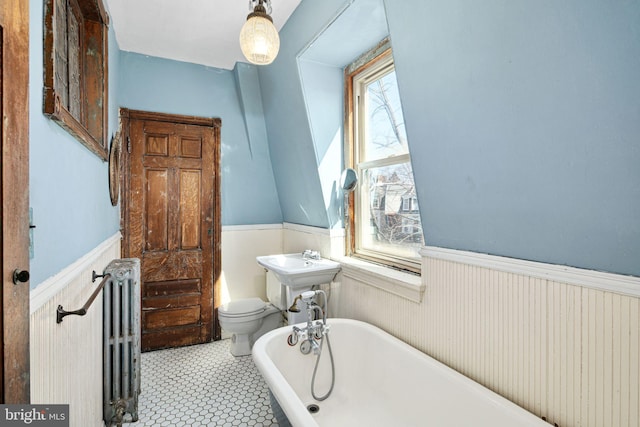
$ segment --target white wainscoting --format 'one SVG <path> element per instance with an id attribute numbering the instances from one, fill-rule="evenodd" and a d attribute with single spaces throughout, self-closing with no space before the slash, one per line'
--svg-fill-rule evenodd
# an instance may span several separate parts
<path id="1" fill-rule="evenodd" d="M 62 305 L 66 311 L 76 310 L 82 307 L 99 282 L 91 283 L 92 270 L 100 274 L 112 259 L 120 258 L 120 233 L 117 233 L 80 259 L 57 274 L 38 285 L 31 293 L 30 340 L 31 386 L 31 403 L 54 404 L 70 404 L 70 427 L 103 426 L 102 415 L 102 362 L 103 356 L 102 335 L 103 311 L 101 294 L 93 303 L 85 316 L 66 316 L 61 324 L 56 324 L 56 312 L 58 305 Z"/>
<path id="2" fill-rule="evenodd" d="M 428 248 L 423 251 L 423 282 L 426 288 L 422 302 L 416 303 L 345 275 L 334 285 L 333 315 L 363 320 L 378 326 L 536 414 L 561 427 L 638 427 L 640 423 L 640 300 L 633 292 L 640 289 L 640 278 L 568 268 L 464 252 Z"/>
<path id="3" fill-rule="evenodd" d="M 265 271 L 256 261 L 257 256 L 282 253 L 283 247 L 282 224 L 267 224 L 265 225 L 233 226 L 223 226 L 222 231 L 222 256 L 221 305 L 231 300 L 253 297 L 258 297 L 266 300 L 266 292 Z"/>
<path id="4" fill-rule="evenodd" d="M 284 247 L 284 253 L 301 253 L 306 249 L 316 250 L 320 252 L 321 256 L 327 258 L 336 258 L 344 256 L 344 229 L 330 229 L 287 223 L 283 223 Z"/>
<path id="5" fill-rule="evenodd" d="M 319 250 L 324 257 L 331 257 L 331 239 L 342 238 L 340 231 L 330 233 L 327 229 L 286 223 L 280 224 L 246 225 L 240 226 L 222 226 L 222 275 L 221 304 L 242 298 L 257 297 L 266 300 L 266 279 L 265 270 L 256 263 L 256 256 L 284 253 L 290 253 L 301 252 L 305 249 Z"/>

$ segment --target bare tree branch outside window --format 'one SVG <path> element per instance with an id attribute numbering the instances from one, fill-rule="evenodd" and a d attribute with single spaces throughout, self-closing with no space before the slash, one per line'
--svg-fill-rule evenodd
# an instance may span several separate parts
<path id="1" fill-rule="evenodd" d="M 376 242 L 393 245 L 423 245 L 423 235 L 417 203 L 409 204 L 409 210 L 403 209 L 403 199 L 416 199 L 415 185 L 410 163 L 406 162 L 397 165 L 368 169 L 370 200 L 376 203 L 370 203 L 370 212 L 372 240 Z M 408 153 L 408 146 L 399 96 L 394 71 L 368 85 L 367 89 L 369 116 L 368 131 L 370 147 L 379 157 Z"/>
<path id="2" fill-rule="evenodd" d="M 424 244 L 423 233 L 404 119 L 390 45 L 388 39 L 383 41 L 374 49 L 365 53 L 346 69 L 346 102 L 351 120 L 345 122 L 350 135 L 349 162 L 358 172 L 360 180 L 350 204 L 353 214 L 348 217 L 349 230 L 347 248 L 350 254 L 396 268 L 421 273 L 421 263 L 419 250 Z"/>

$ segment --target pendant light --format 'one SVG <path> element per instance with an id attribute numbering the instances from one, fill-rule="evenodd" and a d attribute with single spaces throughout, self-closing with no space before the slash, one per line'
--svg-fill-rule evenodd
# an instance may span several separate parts
<path id="1" fill-rule="evenodd" d="M 243 26 L 240 33 L 240 43 L 241 49 L 246 59 L 253 64 L 262 65 L 266 65 L 272 63 L 278 53 L 280 43 L 278 33 L 269 14 L 271 11 L 271 0 L 249 0 L 250 11 L 253 6 L 253 11 L 247 16 L 247 20 Z"/>

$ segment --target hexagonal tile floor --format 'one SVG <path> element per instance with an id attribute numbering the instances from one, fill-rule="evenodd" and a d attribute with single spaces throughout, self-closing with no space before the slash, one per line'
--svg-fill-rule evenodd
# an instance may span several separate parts
<path id="1" fill-rule="evenodd" d="M 207 427 L 214 426 L 218 427 L 237 426 L 278 427 L 270 406 L 268 388 L 250 356 L 234 357 L 229 353 L 229 340 L 222 340 L 206 344 L 143 353 L 141 360 L 142 370 L 141 393 L 139 400 L 139 421 L 130 425 L 134 427 L 182 426 Z"/>

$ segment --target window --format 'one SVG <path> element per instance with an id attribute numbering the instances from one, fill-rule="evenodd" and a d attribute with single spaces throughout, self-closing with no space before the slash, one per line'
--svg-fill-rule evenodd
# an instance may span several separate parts
<path id="1" fill-rule="evenodd" d="M 393 61 L 387 40 L 377 47 L 379 54 L 369 52 L 345 70 L 346 85 L 347 127 L 346 149 L 349 165 L 358 172 L 359 184 L 350 200 L 352 214 L 348 223 L 348 252 L 352 255 L 389 265 L 393 267 L 420 272 L 420 258 L 418 251 L 423 244 L 423 236 L 406 133 Z"/>
<path id="2" fill-rule="evenodd" d="M 403 196 L 402 205 L 402 210 L 405 212 L 407 212 L 411 210 L 411 198 L 407 196 Z"/>
<path id="3" fill-rule="evenodd" d="M 44 113 L 57 122 L 88 148 L 104 160 L 107 158 L 108 101 L 107 97 L 108 65 L 108 17 L 101 0 L 45 0 L 44 89 Z"/>

